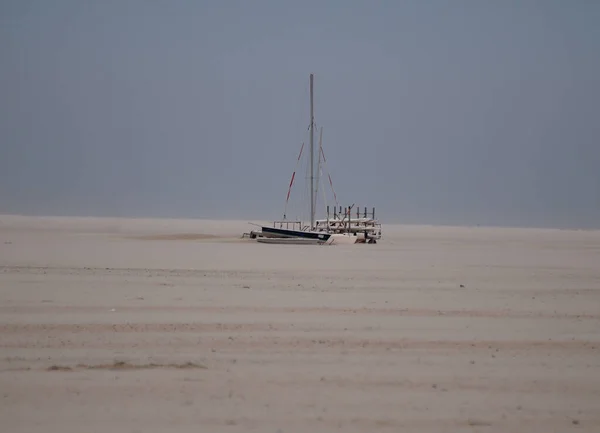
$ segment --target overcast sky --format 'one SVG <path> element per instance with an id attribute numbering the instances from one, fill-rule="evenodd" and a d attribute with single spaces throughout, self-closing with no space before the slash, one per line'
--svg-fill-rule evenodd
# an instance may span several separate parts
<path id="1" fill-rule="evenodd" d="M 308 141 L 309 107 L 309 73 L 315 73 L 315 118 L 324 129 L 323 144 L 335 191 L 341 205 L 376 206 L 379 217 L 386 222 L 574 227 L 600 227 L 600 2 L 591 0 L 402 1 L 332 0 L 328 1 L 40 0 L 0 0 L 0 213 L 64 215 L 200 217 L 268 220 L 282 217 L 288 185 L 302 141 Z M 300 170 L 290 201 L 300 200 L 306 171 Z"/>

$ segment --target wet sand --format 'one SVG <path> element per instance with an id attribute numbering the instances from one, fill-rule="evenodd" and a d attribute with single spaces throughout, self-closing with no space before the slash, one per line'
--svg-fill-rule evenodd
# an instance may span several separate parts
<path id="1" fill-rule="evenodd" d="M 600 431 L 600 231 L 522 229 L 384 226 L 384 239 L 377 245 L 322 246 L 266 245 L 239 237 L 251 228 L 245 221 L 141 220 L 81 218 L 35 218 L 0 216 L 0 419 L 5 432 L 305 432 L 310 431 L 529 432 Z"/>

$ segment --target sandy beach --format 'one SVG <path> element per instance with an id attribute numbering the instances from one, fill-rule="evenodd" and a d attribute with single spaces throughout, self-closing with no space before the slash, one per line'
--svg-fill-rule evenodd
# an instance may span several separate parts
<path id="1" fill-rule="evenodd" d="M 600 432 L 600 231 L 404 226 L 384 225 L 383 240 L 376 245 L 321 246 L 265 245 L 240 237 L 252 228 L 244 221 L 219 221 L 83 218 L 45 218 L 0 216 L 0 416 L 3 432 L 273 432 L 455 432 Z"/>

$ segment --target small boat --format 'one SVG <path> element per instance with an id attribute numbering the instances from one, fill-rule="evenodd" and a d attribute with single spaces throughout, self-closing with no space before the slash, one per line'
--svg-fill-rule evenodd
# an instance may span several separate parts
<path id="1" fill-rule="evenodd" d="M 249 237 L 263 243 L 310 244 L 327 245 L 365 243 L 376 243 L 381 237 L 381 225 L 375 218 L 375 207 L 369 216 L 365 207 L 363 215 L 357 209 L 356 218 L 352 219 L 352 210 L 354 205 L 345 208 L 342 214 L 342 207 L 337 204 L 337 197 L 332 216 L 327 205 L 327 216 L 323 219 L 315 219 L 315 213 L 318 181 L 315 177 L 315 169 L 314 130 L 315 126 L 313 94 L 314 82 L 314 75 L 310 74 L 310 140 L 310 224 L 305 224 L 301 221 L 287 219 L 285 210 L 283 219 L 273 222 L 272 226 L 262 225 L 260 231 L 253 231 L 249 233 Z M 321 172 L 321 162 L 325 160 L 322 144 L 322 127 L 321 129 L 318 154 L 317 173 Z M 294 170 L 290 183 L 286 200 L 286 209 L 296 172 Z M 304 147 L 303 143 L 297 160 L 300 161 Z M 329 175 L 329 181 L 333 191 L 333 184 Z"/>

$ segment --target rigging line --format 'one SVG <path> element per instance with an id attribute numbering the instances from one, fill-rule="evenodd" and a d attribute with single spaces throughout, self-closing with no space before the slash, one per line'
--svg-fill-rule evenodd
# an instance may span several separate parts
<path id="1" fill-rule="evenodd" d="M 322 141 L 323 129 L 322 127 L 320 128 L 319 147 L 318 155 L 317 170 L 315 189 L 314 200 L 313 208 L 316 209 L 318 200 L 318 193 L 320 180 L 321 164 L 321 159 Z"/>
<path id="2" fill-rule="evenodd" d="M 295 178 L 295 174 L 299 164 L 302 154 L 304 146 L 304 142 L 303 142 L 297 159 L 296 166 L 292 175 L 289 186 L 284 210 L 284 219 L 286 219 L 287 212 L 287 208 L 290 195 L 293 183 Z"/>
<path id="3" fill-rule="evenodd" d="M 322 188 L 323 200 L 325 206 L 329 205 L 328 204 L 326 195 L 325 190 L 325 188 Z M 322 167 L 319 163 L 319 171 L 322 176 Z"/>
<path id="4" fill-rule="evenodd" d="M 340 206 L 339 205 L 335 191 L 333 187 L 332 179 L 329 171 L 327 165 L 326 160 L 323 149 L 321 146 L 321 152 L 320 152 L 322 156 L 324 164 L 326 168 L 327 174 L 328 176 L 331 189 L 334 196 L 334 200 L 336 204 L 336 206 Z"/>
<path id="5" fill-rule="evenodd" d="M 307 210 L 306 204 L 310 203 L 310 183 L 305 180 L 309 180 L 310 173 L 310 169 L 309 158 L 304 158 L 302 161 L 302 165 L 304 173 L 305 182 L 303 184 L 303 188 L 301 190 L 301 196 L 299 201 L 297 204 L 296 212 L 298 216 L 297 219 L 302 221 L 306 218 L 310 218 L 310 214 Z"/>
<path id="6" fill-rule="evenodd" d="M 321 126 L 321 135 L 319 147 L 319 165 L 321 161 L 321 156 L 322 156 L 325 166 L 326 172 L 328 176 L 330 185 L 336 206 L 339 206 L 339 203 L 337 199 L 337 196 L 333 187 L 332 179 L 327 165 L 322 143 L 322 130 L 323 128 Z M 314 122 L 314 126 L 316 127 L 318 123 Z M 321 174 L 322 176 L 322 172 L 320 172 Z"/>

